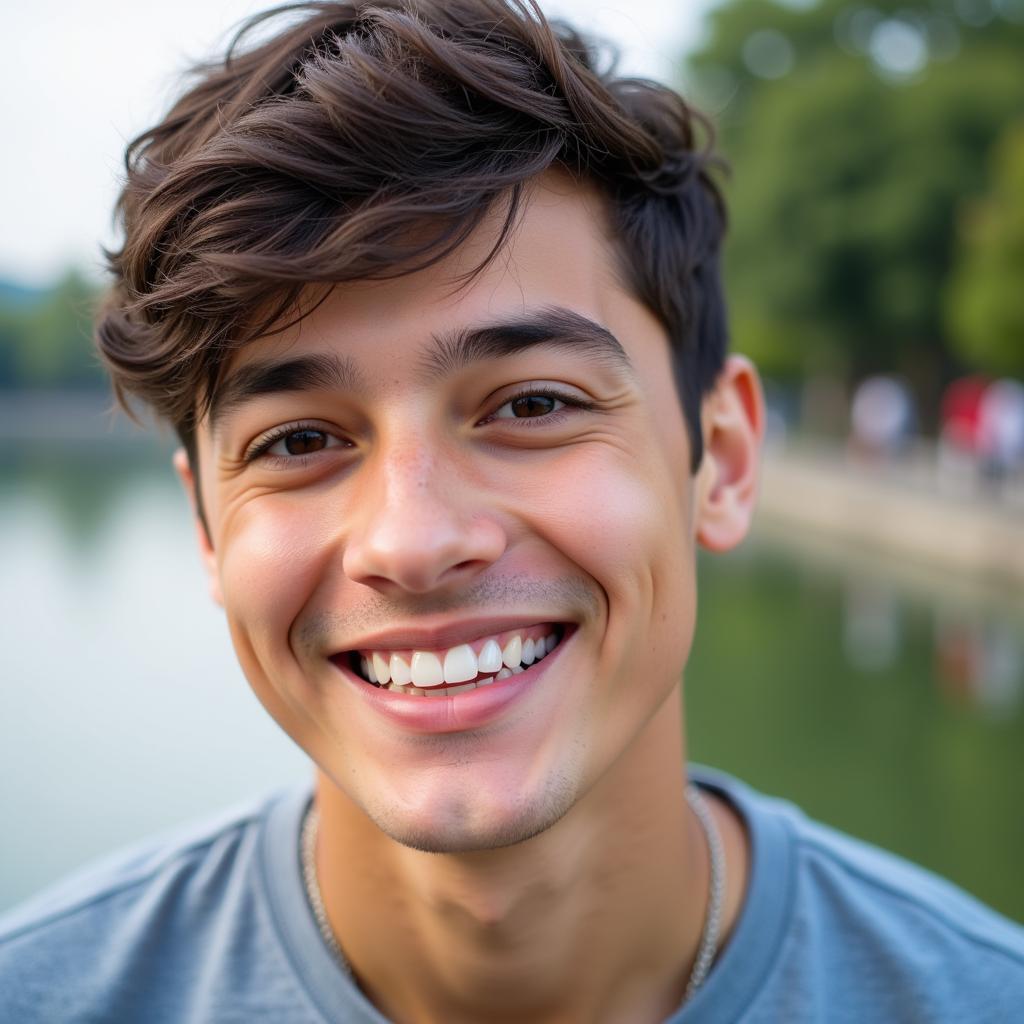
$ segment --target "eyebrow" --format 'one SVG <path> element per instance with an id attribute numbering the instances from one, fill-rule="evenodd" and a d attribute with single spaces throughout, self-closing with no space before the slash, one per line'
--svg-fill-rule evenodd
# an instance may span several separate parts
<path id="1" fill-rule="evenodd" d="M 449 376 L 477 362 L 510 356 L 537 346 L 562 346 L 633 375 L 633 367 L 623 347 L 611 332 L 591 319 L 563 307 L 552 306 L 505 321 L 459 329 L 433 338 L 430 349 L 420 358 L 420 370 L 426 382 Z M 210 430 L 215 433 L 228 415 L 255 398 L 275 394 L 316 390 L 360 390 L 362 378 L 354 361 L 335 352 L 325 352 L 278 360 L 266 360 L 246 364 L 227 376 L 214 391 L 209 404 Z"/>
<path id="2" fill-rule="evenodd" d="M 326 352 L 280 360 L 269 360 L 246 364 L 227 376 L 215 390 L 209 404 L 209 419 L 211 431 L 216 433 L 218 427 L 229 414 L 253 399 L 267 395 L 314 390 L 350 390 L 359 386 L 360 376 L 353 360 L 333 352 Z"/>
<path id="3" fill-rule="evenodd" d="M 476 362 L 511 356 L 527 349 L 543 345 L 564 347 L 633 374 L 633 366 L 621 344 L 609 330 L 592 320 L 574 311 L 562 307 L 552 306 L 510 320 L 478 327 L 463 328 L 435 338 L 432 348 L 421 358 L 421 368 L 425 378 L 429 380 L 452 375 Z"/>

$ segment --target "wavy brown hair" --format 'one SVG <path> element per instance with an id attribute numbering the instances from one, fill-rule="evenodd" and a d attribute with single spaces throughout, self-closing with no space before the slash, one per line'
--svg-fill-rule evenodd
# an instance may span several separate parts
<path id="1" fill-rule="evenodd" d="M 125 183 L 117 206 L 125 243 L 108 257 L 114 280 L 97 322 L 97 344 L 122 406 L 137 397 L 173 425 L 193 458 L 195 427 L 206 413 L 228 358 L 238 347 L 300 316 L 298 299 L 311 286 L 407 274 L 438 261 L 460 245 L 491 210 L 505 211 L 495 255 L 510 236 L 529 181 L 554 166 L 596 185 L 607 199 L 623 279 L 667 329 L 696 468 L 702 456 L 699 405 L 723 366 L 726 326 L 717 260 L 725 219 L 704 121 L 673 91 L 650 82 L 615 77 L 591 45 L 566 25 L 548 22 L 532 0 L 377 0 L 349 3 L 304 3 L 275 9 L 244 24 L 222 61 L 199 68 L 194 83 L 163 119 L 127 146 Z M 274 19 L 283 22 L 277 34 L 257 44 L 250 41 Z"/>

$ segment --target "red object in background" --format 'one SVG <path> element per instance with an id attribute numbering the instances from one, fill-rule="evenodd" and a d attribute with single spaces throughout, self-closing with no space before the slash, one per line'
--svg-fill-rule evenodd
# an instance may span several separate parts
<path id="1" fill-rule="evenodd" d="M 941 434 L 943 439 L 961 449 L 974 453 L 979 452 L 982 398 L 990 382 L 986 377 L 976 375 L 957 379 L 948 386 L 941 402 Z"/>
<path id="2" fill-rule="evenodd" d="M 936 627 L 934 650 L 936 666 L 936 678 L 942 690 L 951 698 L 962 704 L 970 704 L 980 673 L 980 647 L 977 628 L 964 622 L 940 620 Z"/>

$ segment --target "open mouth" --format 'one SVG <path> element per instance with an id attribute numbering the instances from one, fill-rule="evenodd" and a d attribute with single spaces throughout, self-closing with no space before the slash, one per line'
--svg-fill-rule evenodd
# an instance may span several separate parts
<path id="1" fill-rule="evenodd" d="M 495 634 L 442 650 L 358 650 L 339 655 L 354 674 L 373 686 L 411 695 L 430 697 L 451 696 L 485 686 L 521 673 L 550 654 L 565 638 L 568 628 L 562 624 L 546 623 Z"/>

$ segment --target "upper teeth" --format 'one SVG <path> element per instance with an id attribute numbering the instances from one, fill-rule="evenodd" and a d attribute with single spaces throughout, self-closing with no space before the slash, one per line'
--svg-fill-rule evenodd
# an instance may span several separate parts
<path id="1" fill-rule="evenodd" d="M 495 636 L 469 644 L 461 644 L 443 651 L 418 650 L 410 652 L 371 651 L 361 654 L 360 666 L 367 679 L 382 685 L 390 683 L 422 689 L 469 682 L 482 673 L 505 676 L 522 665 L 527 666 L 541 659 L 558 644 L 558 635 L 553 631 L 541 636 L 530 636 L 524 641 L 521 634 L 506 634 L 503 646 Z"/>

